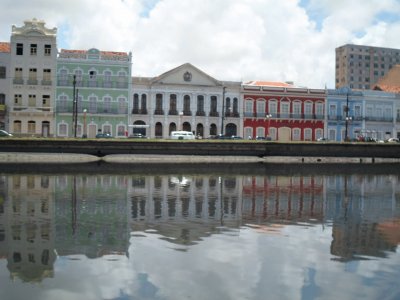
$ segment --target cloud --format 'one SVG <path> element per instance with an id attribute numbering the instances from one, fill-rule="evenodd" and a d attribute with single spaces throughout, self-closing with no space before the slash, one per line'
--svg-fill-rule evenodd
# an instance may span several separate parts
<path id="1" fill-rule="evenodd" d="M 372 44 L 376 46 L 400 48 L 398 37 L 400 33 L 400 3 L 395 0 L 340 0 L 336 1 L 324 0 L 287 0 L 283 1 L 263 0 L 150 0 L 79 0 L 63 1 L 29 0 L 3 0 L 2 9 L 5 13 L 0 23 L 0 41 L 9 41 L 12 23 L 20 27 L 24 20 L 35 17 L 45 21 L 48 27 L 58 27 L 58 47 L 73 49 L 88 49 L 93 47 L 104 50 L 133 52 L 133 76 L 156 76 L 175 67 L 187 62 L 194 64 L 205 72 L 219 80 L 252 80 L 257 79 L 283 81 L 290 80 L 297 84 L 312 87 L 334 87 L 335 48 L 346 43 Z"/>

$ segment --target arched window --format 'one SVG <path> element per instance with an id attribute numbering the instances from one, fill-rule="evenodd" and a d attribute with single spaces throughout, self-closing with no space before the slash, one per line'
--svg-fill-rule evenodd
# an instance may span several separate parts
<path id="1" fill-rule="evenodd" d="M 161 115 L 165 114 L 163 112 L 163 95 L 159 93 L 157 94 L 156 95 L 156 103 L 155 114 L 157 115 Z"/>
<path id="2" fill-rule="evenodd" d="M 292 131 L 292 140 L 295 141 L 300 141 L 301 139 L 301 130 L 298 128 L 294 128 Z"/>
<path id="3" fill-rule="evenodd" d="M 304 129 L 304 140 L 307 141 L 311 141 L 312 139 L 312 129 L 308 128 Z"/>
<path id="4" fill-rule="evenodd" d="M 132 112 L 133 114 L 137 114 L 139 111 L 139 95 L 135 93 L 133 97 L 133 107 Z"/>
<path id="5" fill-rule="evenodd" d="M 35 134 L 36 130 L 36 122 L 32 120 L 30 121 L 28 121 L 28 133 L 31 134 Z"/>
<path id="6" fill-rule="evenodd" d="M 205 116 L 204 107 L 204 96 L 202 95 L 198 95 L 197 98 L 197 110 L 196 115 L 199 116 Z"/>
<path id="7" fill-rule="evenodd" d="M 170 94 L 169 113 L 171 115 L 175 115 L 179 114 L 177 112 L 177 98 L 176 94 Z"/>
<path id="8" fill-rule="evenodd" d="M 142 94 L 141 97 L 141 114 L 147 114 L 147 96 L 146 94 Z"/>

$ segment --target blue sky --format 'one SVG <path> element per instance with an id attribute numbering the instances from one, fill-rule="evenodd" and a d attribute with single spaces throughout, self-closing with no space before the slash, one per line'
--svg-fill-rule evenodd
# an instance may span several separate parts
<path id="1" fill-rule="evenodd" d="M 47 27 L 58 27 L 58 48 L 81 49 L 97 48 L 102 50 L 132 52 L 133 58 L 132 70 L 134 76 L 156 76 L 180 65 L 189 62 L 218 80 L 244 80 L 294 81 L 297 85 L 312 87 L 334 87 L 334 76 L 335 48 L 350 43 L 395 48 L 400 48 L 400 0 L 208 0 L 72 0 L 68 1 L 54 0 L 2 0 L 3 13 L 0 23 L 0 41 L 9 41 L 12 25 L 22 26 L 25 19 L 37 18 L 45 21 Z"/>

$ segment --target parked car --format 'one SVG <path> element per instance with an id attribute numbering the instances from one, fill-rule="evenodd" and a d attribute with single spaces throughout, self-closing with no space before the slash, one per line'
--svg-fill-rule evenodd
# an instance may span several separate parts
<path id="1" fill-rule="evenodd" d="M 112 138 L 112 135 L 109 133 L 98 133 L 96 136 L 96 138 Z"/>
<path id="2" fill-rule="evenodd" d="M 399 143 L 399 139 L 397 138 L 390 138 L 386 140 L 386 142 L 391 143 Z"/>
<path id="3" fill-rule="evenodd" d="M 324 137 L 321 137 L 317 139 L 317 142 L 327 142 L 328 140 L 328 139 Z"/>
<path id="4" fill-rule="evenodd" d="M 12 137 L 13 135 L 4 130 L 0 130 L 0 137 Z"/>
<path id="5" fill-rule="evenodd" d="M 140 139 L 142 138 L 146 138 L 146 136 L 140 133 L 133 133 L 133 134 L 128 137 L 131 138 L 136 138 Z"/>

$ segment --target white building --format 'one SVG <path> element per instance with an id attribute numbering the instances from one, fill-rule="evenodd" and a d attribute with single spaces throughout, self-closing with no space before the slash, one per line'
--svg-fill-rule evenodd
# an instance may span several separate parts
<path id="1" fill-rule="evenodd" d="M 179 130 L 192 131 L 197 136 L 207 138 L 221 133 L 229 135 L 242 135 L 242 115 L 240 102 L 240 82 L 223 82 L 217 80 L 187 62 L 180 66 L 153 78 L 139 77 L 133 77 L 133 90 L 131 111 L 129 123 L 131 128 L 129 134 L 136 133 L 141 133 L 152 138 L 168 138 L 172 131 Z"/>
<path id="2" fill-rule="evenodd" d="M 45 27 L 45 22 L 34 19 L 25 22 L 22 27 L 12 26 L 11 43 L 11 62 L 9 75 L 11 79 L 10 86 L 10 92 L 9 111 L 8 115 L 9 119 L 9 129 L 15 136 L 53 136 L 55 127 L 54 124 L 54 105 L 56 59 L 57 55 L 56 36 L 57 28 L 50 29 Z"/>
<path id="3" fill-rule="evenodd" d="M 10 67 L 10 43 L 6 42 L 0 42 L 0 129 L 8 130 L 7 109 L 7 102 L 9 102 L 9 85 L 10 79 L 9 81 Z"/>

